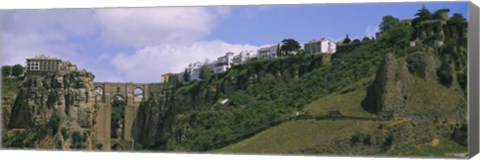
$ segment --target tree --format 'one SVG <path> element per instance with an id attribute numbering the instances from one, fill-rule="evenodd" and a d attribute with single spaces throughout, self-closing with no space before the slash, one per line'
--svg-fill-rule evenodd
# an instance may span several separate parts
<path id="1" fill-rule="evenodd" d="M 4 77 L 11 76 L 11 74 L 12 66 L 2 66 L 2 76 Z"/>
<path id="2" fill-rule="evenodd" d="M 416 16 L 412 21 L 412 26 L 416 27 L 417 24 L 422 21 L 430 19 L 434 16 L 432 14 L 425 6 L 424 4 L 421 9 L 417 10 L 417 13 L 414 15 Z"/>
<path id="3" fill-rule="evenodd" d="M 354 44 L 358 44 L 362 42 L 358 39 L 355 39 L 351 42 Z"/>
<path id="4" fill-rule="evenodd" d="M 185 70 L 183 74 L 183 78 L 184 82 L 186 82 L 190 81 L 190 75 L 186 67 Z"/>
<path id="5" fill-rule="evenodd" d="M 455 13 L 454 13 L 452 17 L 451 17 L 447 20 L 447 24 L 455 27 L 456 29 L 457 27 L 457 33 L 456 33 L 458 36 L 457 43 L 460 44 L 466 44 L 467 39 L 465 35 L 463 34 L 465 33 L 467 28 L 464 25 L 466 21 L 466 20 L 461 14 Z"/>
<path id="6" fill-rule="evenodd" d="M 277 45 L 277 51 L 276 49 L 277 52 L 277 56 L 281 56 L 281 47 L 279 42 Z"/>
<path id="7" fill-rule="evenodd" d="M 372 40 L 368 37 L 364 37 L 362 40 L 362 42 L 365 42 L 363 43 L 368 42 Z"/>
<path id="8" fill-rule="evenodd" d="M 403 45 L 407 45 L 410 39 L 413 29 L 409 26 L 408 25 L 403 23 L 399 23 L 399 25 L 394 26 L 383 33 L 382 34 L 379 38 L 380 41 L 383 41 L 391 45 L 397 45 L 395 44 Z"/>
<path id="9" fill-rule="evenodd" d="M 400 20 L 399 19 L 389 15 L 390 16 L 384 16 L 382 19 L 382 21 L 379 27 L 380 31 L 383 32 L 393 27 L 394 26 L 398 25 L 400 22 Z"/>
<path id="10" fill-rule="evenodd" d="M 343 41 L 343 44 L 348 44 L 352 41 L 351 40 L 348 35 L 347 33 L 346 36 Z"/>
<path id="11" fill-rule="evenodd" d="M 212 73 L 210 65 L 203 65 L 200 69 L 200 79 L 202 79 L 204 81 L 209 81 L 211 79 Z M 206 64 L 208 64 L 207 62 Z"/>
<path id="12" fill-rule="evenodd" d="M 298 51 L 301 47 L 299 43 L 295 40 L 290 38 L 288 39 L 286 39 L 282 40 L 280 49 L 286 53 L 284 54 L 288 54 L 287 55 L 294 51 Z"/>
<path id="13" fill-rule="evenodd" d="M 23 66 L 19 64 L 17 64 L 13 66 L 12 71 L 12 76 L 18 77 L 23 74 L 24 70 Z"/>
<path id="14" fill-rule="evenodd" d="M 458 13 L 454 13 L 452 17 L 450 17 L 447 21 L 448 24 L 455 25 L 459 25 L 465 22 L 466 20 L 462 15 Z"/>
<path id="15" fill-rule="evenodd" d="M 414 20 L 417 19 L 419 21 L 428 20 L 432 18 L 433 18 L 433 16 L 431 12 L 424 6 L 426 5 L 423 5 L 421 9 L 417 10 L 418 12 L 414 15 L 417 16 Z"/>

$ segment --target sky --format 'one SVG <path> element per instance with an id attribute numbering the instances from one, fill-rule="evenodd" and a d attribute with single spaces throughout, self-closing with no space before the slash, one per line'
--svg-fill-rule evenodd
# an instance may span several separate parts
<path id="1" fill-rule="evenodd" d="M 418 2 L 414 3 L 386 3 L 340 4 L 286 5 L 237 6 L 129 8 L 57 9 L 27 10 L 1 10 L 0 61 L 1 65 L 25 64 L 25 59 L 42 54 L 46 56 L 55 57 L 77 64 L 78 68 L 87 70 L 95 75 L 95 81 L 152 83 L 159 82 L 162 74 L 170 72 L 175 73 L 182 72 L 189 63 L 211 61 L 230 51 L 237 53 L 243 50 L 255 50 L 261 47 L 278 43 L 284 38 L 292 38 L 302 44 L 310 40 L 325 37 L 335 40 L 342 40 L 347 33 L 351 39 L 375 36 L 383 16 L 390 15 L 402 19 L 414 18 L 414 14 L 424 5 L 432 12 L 441 8 L 450 8 L 450 14 L 459 13 L 468 19 L 468 2 Z"/>

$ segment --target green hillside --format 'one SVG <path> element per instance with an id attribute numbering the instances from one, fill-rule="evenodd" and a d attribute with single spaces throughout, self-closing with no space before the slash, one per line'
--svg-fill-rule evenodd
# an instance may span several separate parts
<path id="1" fill-rule="evenodd" d="M 425 148 L 436 156 L 443 156 L 444 148 L 456 148 L 461 152 L 466 147 L 466 53 L 465 20 L 457 15 L 447 19 L 441 16 L 419 17 L 412 21 L 402 21 L 394 18 L 388 22 L 384 21 L 380 36 L 374 40 L 339 46 L 337 52 L 332 55 L 303 53 L 300 49 L 297 55 L 281 55 L 275 59 L 254 59 L 245 64 L 234 66 L 225 73 L 216 75 L 208 74 L 203 67 L 200 77 L 204 80 L 187 83 L 175 82 L 172 87 L 165 90 L 166 95 L 156 99 L 152 97 L 140 106 L 133 133 L 138 150 L 187 151 L 225 153 L 290 153 L 352 155 L 401 154 L 412 150 L 410 146 L 434 141 L 440 148 Z M 440 24 L 445 32 L 437 32 L 432 28 L 438 28 Z M 443 10 L 434 13 L 443 14 Z"/>
<path id="2" fill-rule="evenodd" d="M 380 155 L 411 156 L 452 156 L 455 154 L 466 152 L 467 148 L 453 141 L 449 135 L 444 135 L 439 131 L 435 137 L 424 136 L 415 141 L 409 142 L 408 144 L 399 146 L 385 152 L 380 150 L 371 152 L 367 149 L 352 145 L 344 145 L 344 143 L 351 142 L 353 137 L 359 133 L 373 133 L 383 125 L 385 130 L 393 126 L 409 123 L 413 120 L 407 117 L 398 117 L 394 120 L 384 121 L 354 120 L 306 120 L 290 121 L 261 132 L 252 137 L 238 143 L 213 151 L 215 153 L 251 153 L 274 154 L 282 154 L 286 153 L 293 154 L 303 153 L 318 154 L 337 154 L 367 155 L 371 154 Z M 463 99 L 462 94 L 454 89 L 449 89 L 435 81 L 428 82 L 420 78 L 415 78 L 414 88 L 416 89 L 415 95 L 416 99 L 412 99 L 409 103 L 416 107 L 411 107 L 413 112 L 417 113 L 428 112 L 432 114 L 438 113 L 443 115 L 447 115 L 457 109 L 453 103 Z M 352 115 L 373 116 L 366 111 L 362 111 L 360 105 L 361 101 L 365 96 L 366 88 L 359 86 L 355 90 L 344 94 L 337 92 L 306 105 L 304 112 L 307 114 L 314 114 L 323 115 L 330 110 L 339 110 L 346 115 Z M 434 127 L 429 129 L 434 132 L 439 129 Z M 444 107 L 437 107 L 441 103 L 445 103 Z M 359 149 L 365 152 L 360 154 Z"/>
<path id="3" fill-rule="evenodd" d="M 302 112 L 303 114 L 312 115 L 326 115 L 330 111 L 340 111 L 344 115 L 364 117 L 374 117 L 375 115 L 370 113 L 366 111 L 361 108 L 361 101 L 365 98 L 366 94 L 366 86 L 369 82 L 371 83 L 372 78 L 368 78 L 360 80 L 353 85 L 342 90 L 338 92 L 333 93 L 320 99 L 316 100 L 311 103 L 306 105 Z"/>
<path id="4" fill-rule="evenodd" d="M 227 146 L 213 152 L 220 153 L 246 153 L 253 154 L 251 153 L 260 154 L 284 154 L 301 153 L 305 150 L 330 145 L 334 143 L 338 140 L 349 139 L 354 132 L 372 130 L 385 122 L 370 121 L 344 120 L 325 120 L 321 121 L 309 120 L 299 120 L 297 121 L 291 121 L 271 128 L 239 143 Z"/>

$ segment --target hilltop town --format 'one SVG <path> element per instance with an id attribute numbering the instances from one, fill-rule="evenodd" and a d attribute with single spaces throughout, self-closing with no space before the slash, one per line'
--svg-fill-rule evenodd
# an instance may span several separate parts
<path id="1" fill-rule="evenodd" d="M 190 64 L 186 67 L 185 71 L 180 73 L 167 73 L 162 75 L 161 82 L 168 82 L 171 76 L 176 76 L 180 82 L 185 83 L 191 81 L 197 81 L 201 80 L 201 68 L 204 67 L 209 71 L 214 74 L 219 74 L 227 72 L 230 68 L 237 65 L 241 65 L 253 60 L 266 60 L 279 58 L 279 57 L 288 55 L 307 54 L 335 54 L 337 45 L 349 45 L 348 43 L 346 44 L 342 41 L 336 42 L 328 38 L 322 38 L 317 40 L 312 40 L 305 43 L 303 49 L 300 49 L 299 43 L 292 39 L 286 39 L 282 41 L 282 45 L 279 44 L 261 48 L 255 51 L 253 50 L 248 50 L 242 51 L 237 54 L 232 52 L 228 52 L 224 55 L 215 59 L 212 63 L 204 64 L 198 61 Z M 290 46 L 297 47 L 293 51 L 288 53 L 287 47 L 292 47 Z"/>

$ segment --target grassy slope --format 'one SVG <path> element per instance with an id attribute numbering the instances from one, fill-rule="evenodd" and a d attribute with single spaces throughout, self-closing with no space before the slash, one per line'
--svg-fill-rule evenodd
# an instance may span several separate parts
<path id="1" fill-rule="evenodd" d="M 414 142 L 407 145 L 403 147 L 392 150 L 389 151 L 385 153 L 379 154 L 380 156 L 384 155 L 399 156 L 417 156 L 426 157 L 430 156 L 435 157 L 441 156 L 452 157 L 456 154 L 462 153 L 466 153 L 467 151 L 467 147 L 465 146 L 460 145 L 450 139 L 442 138 L 435 138 L 435 139 L 429 142 Z"/>
<path id="2" fill-rule="evenodd" d="M 408 122 L 409 118 L 400 118 L 395 121 L 383 122 L 365 121 L 343 120 L 311 121 L 313 120 L 291 121 L 271 128 L 245 140 L 228 146 L 212 152 L 229 153 L 298 153 L 303 149 L 307 149 L 321 145 L 327 145 L 337 140 L 345 139 L 358 131 L 362 131 L 372 129 L 383 123 L 387 126 Z M 415 105 L 415 107 L 409 107 L 414 111 L 450 113 L 454 107 L 438 107 L 438 105 L 445 106 L 451 106 L 462 98 L 462 93 L 454 88 L 447 88 L 434 81 L 427 82 L 422 79 L 416 77 L 413 85 L 415 89 L 414 96 L 416 97 L 410 100 L 409 105 Z M 360 103 L 366 95 L 366 88 L 358 85 L 363 83 L 364 79 L 356 83 L 358 88 L 347 93 L 337 92 L 308 104 L 303 112 L 307 114 L 316 115 L 324 115 L 330 110 L 339 110 L 345 115 L 369 117 L 373 116 L 360 108 Z M 394 155 L 409 156 L 413 155 L 422 156 L 427 156 L 431 155 L 438 156 L 447 156 L 456 153 L 462 153 L 467 151 L 466 147 L 460 145 L 445 137 L 437 137 L 439 143 L 435 146 L 429 145 L 425 145 L 426 142 L 414 142 L 405 146 L 396 148 L 380 155 Z"/>
<path id="3" fill-rule="evenodd" d="M 304 120 L 298 121 L 291 121 L 269 129 L 254 136 L 238 143 L 227 146 L 213 152 L 240 153 L 294 153 L 308 148 L 312 148 L 316 146 L 332 143 L 336 140 L 344 139 L 349 137 L 356 131 L 372 129 L 378 126 L 384 122 L 365 121 L 345 120 L 328 120 L 322 121 Z M 347 93 L 342 93 L 343 90 L 321 98 L 307 105 L 302 112 L 311 115 L 325 115 L 331 110 L 339 110 L 345 115 L 353 116 L 372 117 L 373 115 L 361 109 L 360 104 L 366 93 L 366 88 L 361 86 L 371 78 L 363 79 L 356 83 L 352 87 L 347 87 L 346 91 L 353 87 L 360 87 Z"/>
<path id="4" fill-rule="evenodd" d="M 367 117 L 374 117 L 374 115 L 369 113 L 362 109 L 360 105 L 362 100 L 366 97 L 366 87 L 363 85 L 373 78 L 367 78 L 359 81 L 352 86 L 324 97 L 306 105 L 304 109 L 304 114 L 313 115 L 327 115 L 328 111 L 339 110 L 342 114 L 350 116 Z"/>
<path id="5" fill-rule="evenodd" d="M 427 82 L 420 78 L 416 77 L 414 79 L 414 85 L 413 83 L 415 89 L 412 95 L 407 102 L 407 107 L 410 112 L 433 112 L 441 114 L 447 114 L 455 112 L 458 109 L 453 106 L 457 106 L 461 101 L 465 102 L 465 98 L 460 88 L 452 87 L 448 88 L 440 84 L 436 81 Z M 465 110 L 466 113 L 466 107 Z"/>
<path id="6" fill-rule="evenodd" d="M 326 120 L 322 121 L 306 120 L 300 120 L 298 121 L 290 121 L 267 130 L 239 143 L 227 146 L 213 152 L 230 153 L 260 153 L 264 154 L 271 153 L 295 153 L 305 149 L 321 145 L 325 145 L 332 143 L 336 140 L 348 138 L 354 131 L 371 129 L 379 126 L 383 122 L 366 121 L 360 122 L 353 120 Z"/>

